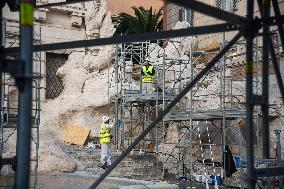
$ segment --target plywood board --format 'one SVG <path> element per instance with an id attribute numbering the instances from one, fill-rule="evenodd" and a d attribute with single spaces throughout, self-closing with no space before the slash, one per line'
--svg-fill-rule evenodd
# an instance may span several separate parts
<path id="1" fill-rule="evenodd" d="M 83 146 L 90 133 L 91 129 L 82 127 L 77 125 L 68 125 L 64 130 L 62 138 L 62 142 L 63 140 L 64 142 L 78 145 Z"/>

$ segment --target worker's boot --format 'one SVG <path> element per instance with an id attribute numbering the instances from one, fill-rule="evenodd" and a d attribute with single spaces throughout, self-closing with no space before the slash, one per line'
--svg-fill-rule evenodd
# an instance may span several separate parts
<path id="1" fill-rule="evenodd" d="M 107 167 L 108 167 L 106 162 L 100 167 L 103 169 L 107 169 Z"/>

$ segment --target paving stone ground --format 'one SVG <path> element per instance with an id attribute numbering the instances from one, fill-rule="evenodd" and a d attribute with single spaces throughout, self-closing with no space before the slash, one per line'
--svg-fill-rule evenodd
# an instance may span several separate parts
<path id="1" fill-rule="evenodd" d="M 40 189 L 87 189 L 93 184 L 97 177 L 95 176 L 91 176 L 79 174 L 74 173 L 76 174 L 69 174 L 47 175 L 39 175 L 38 178 L 38 183 L 37 188 Z M 147 182 L 143 181 L 142 181 L 112 177 L 103 181 L 97 188 L 98 189 L 117 189 L 122 186 L 126 186 L 138 184 L 144 184 Z M 0 188 L 3 189 L 10 189 L 13 184 L 13 177 L 1 177 L 0 175 Z M 30 178 L 33 180 L 34 178 L 35 177 Z"/>

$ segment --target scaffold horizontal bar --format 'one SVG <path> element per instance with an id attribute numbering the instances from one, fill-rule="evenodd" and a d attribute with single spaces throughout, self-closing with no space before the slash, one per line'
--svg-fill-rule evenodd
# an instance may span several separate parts
<path id="1" fill-rule="evenodd" d="M 50 3 L 46 4 L 36 5 L 36 7 L 37 9 L 42 8 L 47 8 L 51 7 L 60 6 L 71 4 L 80 3 L 91 1 L 98 1 L 96 0 L 68 0 L 64 1 L 55 3 Z"/>
<path id="2" fill-rule="evenodd" d="M 225 11 L 209 5 L 195 0 L 169 0 L 167 1 L 183 7 L 196 11 L 205 15 L 213 17 L 217 19 L 225 21 L 233 24 L 244 25 L 248 23 L 248 20 L 244 17 Z"/>
<path id="3" fill-rule="evenodd" d="M 218 24 L 214 25 L 204 26 L 187 28 L 187 29 L 172 30 L 160 32 L 150 32 L 137 34 L 133 34 L 124 36 L 115 36 L 108 38 L 93 39 L 87 40 L 82 40 L 66 42 L 48 44 L 36 45 L 33 46 L 33 52 L 48 51 L 66 49 L 72 49 L 85 47 L 89 47 L 107 45 L 126 43 L 138 42 L 154 40 L 163 39 L 173 38 L 177 37 L 192 36 L 224 32 L 236 31 L 241 29 L 241 27 L 236 25 L 228 24 Z M 266 20 L 259 19 L 258 21 L 261 25 L 264 22 L 271 26 L 276 25 L 276 17 L 271 17 Z M 6 48 L 5 51 L 6 54 L 10 54 L 19 53 L 20 50 L 19 47 L 15 47 L 11 48 Z M 278 22 L 284 23 L 284 14 L 278 18 Z"/>
<path id="4" fill-rule="evenodd" d="M 256 169 L 257 176 L 260 177 L 264 177 L 279 176 L 284 175 L 284 167 L 273 167 L 271 168 L 260 168 Z"/>
<path id="5" fill-rule="evenodd" d="M 43 51 L 48 51 L 64 49 L 70 49 L 86 47 L 91 47 L 95 46 L 108 45 L 124 43 L 138 42 L 152 40 L 172 38 L 177 37 L 192 36 L 205 34 L 225 32 L 232 31 L 236 31 L 240 29 L 240 27 L 236 25 L 228 24 L 215 24 L 217 25 L 204 26 L 188 28 L 186 29 L 172 30 L 160 32 L 150 32 L 137 34 L 133 34 L 124 36 L 114 36 L 109 38 L 91 39 L 57 43 L 50 44 L 34 45 L 33 50 L 34 52 Z M 9 48 L 5 49 L 7 54 L 15 53 L 19 52 L 19 47 Z"/>

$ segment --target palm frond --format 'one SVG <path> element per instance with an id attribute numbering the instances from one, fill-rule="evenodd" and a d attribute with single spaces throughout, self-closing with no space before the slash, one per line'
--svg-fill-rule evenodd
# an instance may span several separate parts
<path id="1" fill-rule="evenodd" d="M 145 10 L 145 8 L 141 7 L 131 7 L 134 11 L 135 16 L 131 16 L 131 15 L 125 13 L 121 13 L 118 17 L 117 23 L 118 23 L 116 34 L 120 34 L 122 33 L 126 34 L 133 33 L 140 33 L 145 32 L 162 31 L 163 21 L 161 18 L 163 14 L 162 13 L 162 8 L 158 10 L 157 14 L 155 11 L 153 13 L 153 9 L 151 6 L 149 10 Z"/>

